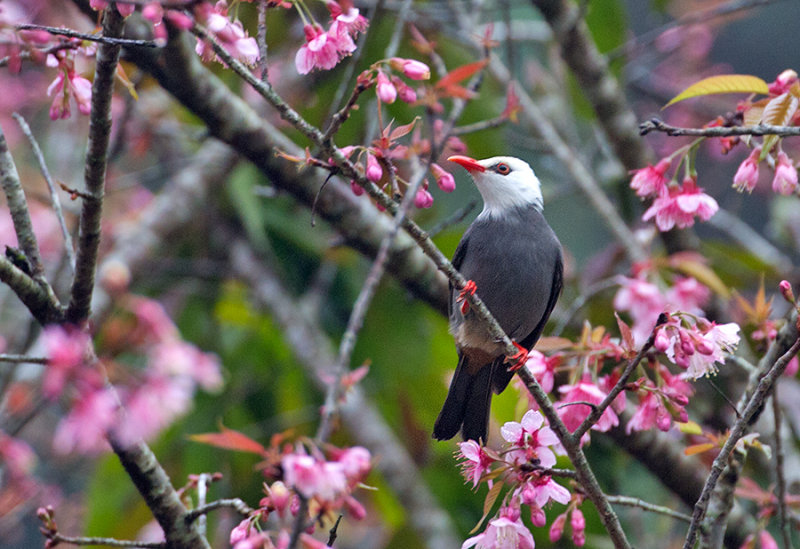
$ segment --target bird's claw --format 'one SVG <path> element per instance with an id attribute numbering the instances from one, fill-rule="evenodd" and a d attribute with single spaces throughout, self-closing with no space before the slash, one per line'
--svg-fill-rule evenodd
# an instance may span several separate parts
<path id="1" fill-rule="evenodd" d="M 466 314 L 469 309 L 469 302 L 465 299 L 469 295 L 474 295 L 477 289 L 476 285 L 473 280 L 468 280 L 460 292 L 456 300 L 457 303 L 461 303 L 461 313 Z"/>
<path id="2" fill-rule="evenodd" d="M 505 360 L 506 363 L 512 363 L 508 368 L 508 372 L 515 372 L 521 368 L 526 362 L 528 358 L 529 351 L 515 341 L 512 341 L 513 345 L 518 349 L 518 352 L 512 355 L 508 355 Z"/>

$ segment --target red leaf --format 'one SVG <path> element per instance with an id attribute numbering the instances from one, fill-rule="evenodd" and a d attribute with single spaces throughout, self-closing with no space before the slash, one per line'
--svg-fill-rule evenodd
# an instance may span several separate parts
<path id="1" fill-rule="evenodd" d="M 627 350 L 633 350 L 635 345 L 633 336 L 629 326 L 628 326 L 619 316 L 615 311 L 614 315 L 617 321 L 618 326 Z"/>
<path id="2" fill-rule="evenodd" d="M 189 438 L 194 441 L 226 449 L 245 452 L 255 453 L 261 455 L 265 454 L 266 450 L 262 444 L 237 431 L 221 426 L 221 432 L 190 435 Z"/>
<path id="3" fill-rule="evenodd" d="M 484 59 L 479 61 L 467 64 L 452 70 L 444 76 L 436 83 L 435 87 L 439 89 L 448 89 L 473 75 L 484 68 L 488 64 L 488 59 Z"/>
<path id="4" fill-rule="evenodd" d="M 419 118 L 415 117 L 410 123 L 396 128 L 392 130 L 389 137 L 390 141 L 393 141 L 410 133 L 415 125 Z"/>

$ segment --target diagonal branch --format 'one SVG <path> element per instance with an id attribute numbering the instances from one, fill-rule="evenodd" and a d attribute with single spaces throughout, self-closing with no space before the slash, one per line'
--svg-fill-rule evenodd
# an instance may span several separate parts
<path id="1" fill-rule="evenodd" d="M 91 300 L 101 234 L 101 223 L 108 157 L 108 149 L 112 122 L 111 117 L 111 102 L 113 90 L 113 82 L 120 54 L 121 47 L 117 44 L 102 43 L 98 49 L 95 74 L 92 90 L 89 136 L 84 175 L 87 195 L 83 197 L 75 272 L 71 290 L 71 297 L 66 316 L 68 322 L 78 324 L 86 320 L 90 314 Z M 124 19 L 117 11 L 115 6 L 104 10 L 102 30 L 104 36 L 114 38 L 121 37 L 124 26 Z"/>

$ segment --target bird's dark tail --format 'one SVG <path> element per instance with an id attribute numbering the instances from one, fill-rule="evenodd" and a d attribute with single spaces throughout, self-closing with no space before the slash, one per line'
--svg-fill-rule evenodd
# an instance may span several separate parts
<path id="1" fill-rule="evenodd" d="M 488 364 L 481 368 L 474 374 L 469 373 L 466 363 L 466 357 L 461 356 L 450 386 L 447 397 L 440 413 L 434 425 L 433 438 L 440 440 L 447 440 L 453 438 L 461 429 L 464 440 L 473 440 L 486 442 L 491 398 L 493 364 Z"/>

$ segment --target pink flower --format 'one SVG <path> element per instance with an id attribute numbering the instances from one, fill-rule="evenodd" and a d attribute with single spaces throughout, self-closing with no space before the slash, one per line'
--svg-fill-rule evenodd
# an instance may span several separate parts
<path id="1" fill-rule="evenodd" d="M 420 209 L 429 208 L 433 205 L 433 198 L 429 191 L 425 188 L 420 188 L 417 192 L 414 201 L 415 207 Z"/>
<path id="2" fill-rule="evenodd" d="M 223 382 L 218 361 L 215 356 L 202 352 L 192 344 L 178 340 L 170 340 L 156 344 L 149 352 L 149 359 L 148 366 L 159 375 L 170 376 L 181 376 L 190 379 L 200 385 L 205 390 L 215 390 L 221 388 Z"/>
<path id="3" fill-rule="evenodd" d="M 756 147 L 751 153 L 739 166 L 733 180 L 733 187 L 740 192 L 744 190 L 751 193 L 758 181 L 759 175 L 759 159 L 761 152 L 761 147 Z"/>
<path id="4" fill-rule="evenodd" d="M 69 118 L 71 113 L 70 108 L 70 96 L 74 97 L 76 103 L 81 114 L 88 115 L 91 110 L 91 92 L 92 84 L 86 79 L 76 74 L 74 70 L 70 69 L 60 70 L 56 77 L 47 89 L 47 95 L 53 97 L 53 101 L 49 112 L 51 120 L 64 119 Z"/>
<path id="5" fill-rule="evenodd" d="M 756 544 L 754 534 L 748 535 L 743 543 L 740 547 L 740 549 L 753 549 L 758 546 L 762 549 L 779 549 L 779 546 L 772 536 L 765 530 L 761 530 L 758 534 L 758 544 Z"/>
<path id="6" fill-rule="evenodd" d="M 142 385 L 138 387 L 126 398 L 124 403 L 127 413 L 123 416 L 117 431 L 119 438 L 125 442 L 132 443 L 140 439 L 151 440 L 178 418 L 187 412 L 191 406 L 194 393 L 194 385 L 187 377 L 172 377 L 157 375 L 150 375 Z"/>
<path id="7" fill-rule="evenodd" d="M 371 454 L 366 448 L 358 446 L 345 449 L 337 458 L 337 462 L 342 466 L 342 471 L 347 478 L 350 484 L 356 484 L 362 481 L 370 471 L 371 467 Z"/>
<path id="8" fill-rule="evenodd" d="M 36 455 L 30 446 L 24 441 L 20 439 L 12 437 L 1 431 L 0 432 L 0 461 L 10 476 L 14 478 L 22 478 L 32 473 L 37 461 Z"/>
<path id="9" fill-rule="evenodd" d="M 460 453 L 464 460 L 461 464 L 462 474 L 468 482 L 472 479 L 473 489 L 477 488 L 477 486 L 483 474 L 489 470 L 491 465 L 494 461 L 486 452 L 485 449 L 472 439 L 464 442 L 459 443 Z"/>
<path id="10" fill-rule="evenodd" d="M 787 92 L 792 85 L 798 80 L 798 75 L 793 69 L 787 69 L 780 73 L 774 82 L 770 84 L 768 90 L 771 95 L 780 95 Z"/>
<path id="11" fill-rule="evenodd" d="M 508 452 L 507 458 L 517 464 L 533 462 L 544 468 L 550 468 L 555 465 L 556 459 L 552 450 L 548 447 L 559 443 L 557 436 L 548 426 L 544 426 L 544 418 L 539 411 L 529 410 L 524 414 L 521 422 L 506 422 L 501 429 L 501 436 L 512 445 L 512 450 Z"/>
<path id="12" fill-rule="evenodd" d="M 390 66 L 396 70 L 402 71 L 405 76 L 413 80 L 426 80 L 430 78 L 430 69 L 426 64 L 416 60 L 395 57 L 390 60 Z"/>
<path id="13" fill-rule="evenodd" d="M 238 543 L 247 539 L 249 536 L 252 525 L 252 521 L 248 518 L 243 520 L 235 527 L 232 530 L 229 537 L 229 542 L 231 546 L 235 546 Z"/>
<path id="14" fill-rule="evenodd" d="M 317 26 L 307 25 L 304 28 L 306 39 L 306 43 L 298 51 L 295 58 L 295 64 L 299 74 L 307 74 L 316 68 L 327 70 L 331 69 L 339 62 L 339 54 L 336 46 L 330 39 L 329 35 L 323 32 L 321 28 Z"/>
<path id="15" fill-rule="evenodd" d="M 283 457 L 281 462 L 286 484 L 294 488 L 306 498 L 318 497 L 323 500 L 330 501 L 344 493 L 347 487 L 347 481 L 341 464 L 322 461 L 306 454 L 288 454 Z"/>
<path id="16" fill-rule="evenodd" d="M 330 1 L 327 5 L 335 24 L 342 30 L 354 36 L 365 31 L 368 25 L 367 19 L 361 15 L 358 9 L 351 6 L 346 13 L 343 11 L 341 5 L 334 1 Z"/>
<path id="17" fill-rule="evenodd" d="M 796 191 L 798 183 L 798 172 L 787 155 L 781 150 L 778 155 L 774 178 L 772 182 L 772 188 L 774 192 L 784 195 L 791 195 Z"/>
<path id="18" fill-rule="evenodd" d="M 90 340 L 88 334 L 75 328 L 66 328 L 60 325 L 50 325 L 45 328 L 42 335 L 45 351 L 49 360 L 44 376 L 42 389 L 44 396 L 53 401 L 60 396 L 68 379 L 73 376 L 84 363 Z"/>
<path id="19" fill-rule="evenodd" d="M 705 222 L 718 211 L 718 205 L 716 201 L 697 187 L 693 177 L 684 180 L 682 186 L 673 186 L 654 200 L 653 204 L 645 213 L 642 218 L 645 222 L 655 216 L 657 228 L 662 231 L 670 231 L 673 227 L 684 228 L 693 226 L 695 215 Z"/>
<path id="20" fill-rule="evenodd" d="M 660 397 L 656 392 L 649 390 L 645 390 L 640 396 L 639 402 L 634 413 L 626 426 L 626 434 L 630 434 L 633 431 L 646 431 L 656 426 L 663 431 L 667 431 L 671 423 L 671 419 Z"/>
<path id="21" fill-rule="evenodd" d="M 432 163 L 430 167 L 439 188 L 444 192 L 449 193 L 455 191 L 455 181 L 453 175 L 445 170 L 436 163 Z"/>
<path id="22" fill-rule="evenodd" d="M 568 430 L 574 431 L 591 412 L 591 407 L 584 403 L 600 404 L 606 395 L 599 387 L 587 378 L 574 385 L 567 385 L 559 387 L 562 397 L 559 403 L 558 413 Z M 618 417 L 610 406 L 605 409 L 597 422 L 591 427 L 595 430 L 605 432 L 618 425 L 619 421 Z"/>
<path id="23" fill-rule="evenodd" d="M 397 90 L 398 96 L 403 102 L 408 103 L 414 103 L 417 99 L 417 95 L 415 90 L 411 87 L 406 84 L 400 79 L 396 77 L 392 77 L 392 82 Z"/>
<path id="24" fill-rule="evenodd" d="M 655 166 L 650 165 L 645 168 L 634 171 L 630 186 L 640 198 L 660 194 L 665 187 L 666 181 L 665 174 L 669 167 L 671 162 L 669 158 L 664 158 Z"/>
<path id="25" fill-rule="evenodd" d="M 564 504 L 570 501 L 571 496 L 568 490 L 553 480 L 550 476 L 544 475 L 533 475 L 521 487 L 517 492 L 520 496 L 520 499 L 524 504 L 535 507 L 542 508 L 551 500 Z"/>
<path id="26" fill-rule="evenodd" d="M 692 277 L 679 277 L 672 286 L 666 293 L 666 300 L 671 306 L 673 310 L 678 310 L 695 313 L 700 313 L 710 297 L 710 292 L 709 288 Z"/>
<path id="27" fill-rule="evenodd" d="M 136 4 L 128 4 L 117 2 L 116 4 L 117 12 L 124 17 L 131 15 L 135 10 Z M 109 0 L 89 0 L 90 7 L 98 11 L 105 9 L 109 6 Z"/>
<path id="28" fill-rule="evenodd" d="M 557 516 L 551 525 L 549 532 L 549 537 L 550 541 L 554 543 L 558 541 L 562 536 L 567 517 L 567 513 L 566 512 Z"/>
<path id="29" fill-rule="evenodd" d="M 553 388 L 554 384 L 555 366 L 558 361 L 558 357 L 549 358 L 535 349 L 530 351 L 526 362 L 526 366 L 534 376 L 544 391 L 548 394 Z"/>
<path id="30" fill-rule="evenodd" d="M 665 298 L 658 287 L 647 280 L 641 274 L 635 278 L 620 276 L 617 279 L 620 284 L 620 288 L 613 300 L 613 305 L 616 310 L 629 312 L 633 320 L 632 332 L 636 343 L 641 344 L 647 339 L 659 315 L 666 307 L 667 303 Z"/>
<path id="31" fill-rule="evenodd" d="M 394 103 L 397 97 L 397 90 L 383 71 L 378 71 L 376 89 L 376 94 L 381 101 L 388 104 Z"/>
<path id="32" fill-rule="evenodd" d="M 534 549 L 535 543 L 532 535 L 519 518 L 519 513 L 515 521 L 505 516 L 502 508 L 499 517 L 492 519 L 484 532 L 468 539 L 463 543 L 461 549 L 466 549 L 476 546 L 480 549 L 487 549 L 491 548 L 504 549 Z"/>
<path id="33" fill-rule="evenodd" d="M 75 451 L 89 454 L 98 453 L 107 449 L 106 434 L 116 421 L 117 399 L 108 389 L 100 389 L 84 395 L 76 402 L 68 415 L 59 422 L 53 440 L 54 449 L 59 453 L 69 453 Z"/>
<path id="34" fill-rule="evenodd" d="M 366 178 L 375 183 L 379 182 L 383 176 L 383 170 L 379 162 L 376 157 L 372 154 L 367 154 L 367 159 Z"/>
<path id="35" fill-rule="evenodd" d="M 231 21 L 225 13 L 227 9 L 215 5 L 214 10 L 207 14 L 205 22 L 208 30 L 232 56 L 241 62 L 250 66 L 254 65 L 259 58 L 259 49 L 255 39 L 247 35 L 240 21 Z M 198 39 L 195 52 L 207 61 L 212 59 L 219 60 L 210 45 Z"/>

